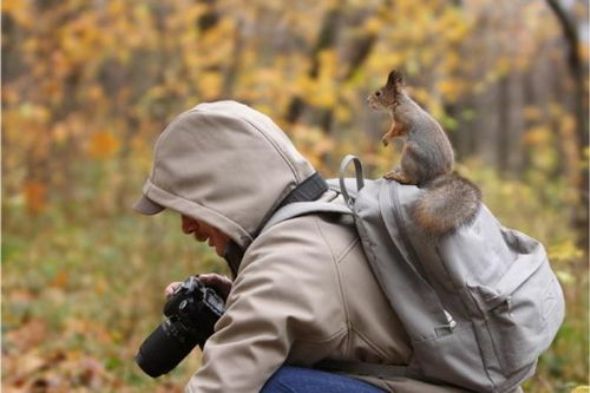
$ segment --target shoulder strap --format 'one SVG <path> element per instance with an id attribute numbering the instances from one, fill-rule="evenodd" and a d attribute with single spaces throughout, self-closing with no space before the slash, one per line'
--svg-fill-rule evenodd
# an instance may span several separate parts
<path id="1" fill-rule="evenodd" d="M 341 204 L 319 201 L 315 201 L 313 202 L 297 202 L 291 203 L 278 210 L 268 221 L 263 228 L 261 232 L 263 232 L 272 226 L 289 219 L 311 213 L 336 213 L 352 215 L 353 213 L 349 207 Z"/>
<path id="2" fill-rule="evenodd" d="M 309 177 L 292 190 L 279 205 L 277 210 L 291 203 L 307 201 L 315 201 L 325 192 L 329 189 L 327 182 L 316 172 Z"/>
<path id="3" fill-rule="evenodd" d="M 356 187 L 354 189 L 354 195 L 364 187 L 364 182 L 362 166 L 361 162 L 358 157 L 351 155 L 347 155 L 341 162 L 339 173 L 338 186 L 334 184 L 330 188 L 339 191 L 343 196 L 347 206 L 333 203 L 318 201 L 308 202 L 288 201 L 292 203 L 286 204 L 279 208 L 265 224 L 260 232 L 261 233 L 270 227 L 288 219 L 307 214 L 314 213 L 336 213 L 353 215 L 352 207 L 356 196 L 349 195 L 347 183 L 351 180 L 344 177 L 345 172 L 350 163 L 354 163 Z M 325 191 L 328 187 L 322 178 L 322 190 Z"/>

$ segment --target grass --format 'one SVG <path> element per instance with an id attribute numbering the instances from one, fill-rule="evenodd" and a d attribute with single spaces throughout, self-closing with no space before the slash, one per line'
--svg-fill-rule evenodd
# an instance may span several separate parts
<path id="1" fill-rule="evenodd" d="M 163 291 L 167 283 L 181 279 L 191 274 L 207 271 L 224 271 L 224 267 L 207 247 L 181 233 L 178 218 L 171 213 L 149 218 L 128 212 L 105 217 L 94 217 L 78 214 L 68 221 L 62 213 L 53 211 L 36 218 L 27 217 L 23 210 L 12 209 L 5 215 L 3 245 L 3 300 L 2 305 L 3 325 L 3 385 L 8 389 L 42 381 L 53 366 L 44 360 L 58 358 L 57 367 L 73 359 L 93 360 L 99 365 L 96 380 L 99 385 L 94 391 L 131 391 L 153 390 L 159 385 L 144 376 L 134 363 L 133 357 L 142 340 L 161 320 L 161 308 L 164 302 Z M 199 363 L 198 354 L 162 380 L 173 385 L 182 386 Z M 62 369 L 54 382 L 74 388 L 76 378 L 64 374 Z"/>

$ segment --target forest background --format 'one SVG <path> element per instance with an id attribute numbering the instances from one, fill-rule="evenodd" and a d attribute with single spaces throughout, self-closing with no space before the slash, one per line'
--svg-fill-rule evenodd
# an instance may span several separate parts
<path id="1" fill-rule="evenodd" d="M 200 363 L 198 350 L 171 374 L 155 382 L 140 372 L 132 359 L 143 338 L 160 322 L 165 284 L 198 272 L 225 272 L 223 263 L 208 249 L 181 234 L 179 218 L 170 213 L 148 218 L 134 214 L 130 208 L 149 172 L 154 139 L 175 115 L 201 102 L 227 98 L 242 101 L 268 114 L 287 132 L 297 146 L 326 177 L 334 176 L 340 159 L 349 152 L 361 156 L 373 178 L 382 175 L 399 156 L 399 150 L 382 147 L 379 140 L 389 125 L 388 115 L 371 112 L 364 101 L 369 93 L 383 84 L 391 68 L 403 70 L 412 96 L 444 125 L 456 149 L 459 171 L 481 186 L 485 202 L 505 225 L 525 232 L 545 243 L 567 299 L 567 317 L 551 349 L 541 358 L 537 374 L 525 386 L 527 392 L 587 392 L 588 376 L 588 3 L 575 0 L 296 0 L 177 0 L 173 1 L 73 0 L 3 0 L 2 9 L 2 391 L 7 392 L 178 392 Z"/>

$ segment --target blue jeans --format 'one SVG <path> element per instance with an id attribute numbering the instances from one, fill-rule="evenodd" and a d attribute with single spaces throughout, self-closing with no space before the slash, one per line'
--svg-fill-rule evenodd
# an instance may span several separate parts
<path id="1" fill-rule="evenodd" d="M 260 393 L 346 393 L 350 392 L 359 393 L 383 393 L 383 390 L 362 381 L 346 376 L 313 369 L 295 367 L 287 366 L 283 366 L 267 381 Z"/>

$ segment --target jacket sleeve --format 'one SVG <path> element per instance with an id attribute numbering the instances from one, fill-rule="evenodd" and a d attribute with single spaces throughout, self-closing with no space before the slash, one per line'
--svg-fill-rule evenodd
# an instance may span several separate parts
<path id="1" fill-rule="evenodd" d="M 334 295 L 338 293 L 335 274 L 329 270 L 334 269 L 331 253 L 319 236 L 309 235 L 313 228 L 275 231 L 281 235 L 265 234 L 252 245 L 245 256 L 229 297 L 226 311 L 215 327 L 216 331 L 209 339 L 204 347 L 202 367 L 193 375 L 185 389 L 185 393 L 232 392 L 259 392 L 271 375 L 288 359 L 295 342 L 302 341 L 313 344 L 314 350 L 305 356 L 307 364 L 298 365 L 309 366 L 330 354 L 346 333 L 346 325 L 343 311 Z"/>

